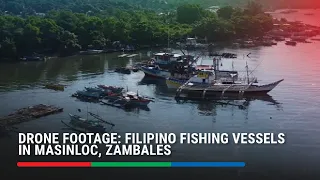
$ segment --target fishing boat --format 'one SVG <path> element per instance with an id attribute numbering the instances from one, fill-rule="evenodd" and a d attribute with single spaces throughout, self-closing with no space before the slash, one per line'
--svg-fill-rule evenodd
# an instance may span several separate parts
<path id="1" fill-rule="evenodd" d="M 123 98 L 129 102 L 130 104 L 140 106 L 146 106 L 151 102 L 153 102 L 153 100 L 143 97 L 138 95 L 138 93 L 135 93 L 130 91 L 128 92 L 127 92 L 123 94 Z"/>
<path id="2" fill-rule="evenodd" d="M 289 14 L 298 12 L 298 10 L 289 9 L 287 10 L 282 11 L 279 13 L 285 14 Z"/>
<path id="3" fill-rule="evenodd" d="M 231 84 L 238 80 L 238 73 L 237 71 L 233 71 L 219 70 L 219 62 L 221 58 L 214 58 L 213 61 L 213 65 L 200 65 L 196 66 L 196 70 L 197 71 L 192 74 L 187 74 L 187 76 L 183 76 L 179 75 L 178 77 L 176 76 L 172 76 L 167 78 L 166 80 L 166 84 L 169 90 L 170 89 L 177 89 L 181 86 L 188 82 L 196 84 L 211 84 L 218 79 L 216 78 L 219 77 L 219 81 L 225 84 Z"/>
<path id="4" fill-rule="evenodd" d="M 247 71 L 247 83 L 239 82 L 235 82 L 231 84 L 226 84 L 218 80 L 216 80 L 211 83 L 205 83 L 201 84 L 197 83 L 187 82 L 183 85 L 179 87 L 176 94 L 176 98 L 199 99 L 208 99 L 221 97 L 228 96 L 239 96 L 241 97 L 246 96 L 265 95 L 276 87 L 280 83 L 284 80 L 282 79 L 272 83 L 268 84 L 261 85 L 257 83 L 253 79 L 250 83 L 248 69 L 248 65 L 246 65 Z M 206 76 L 205 80 L 210 81 L 209 76 Z"/>
<path id="5" fill-rule="evenodd" d="M 105 92 L 105 90 L 101 88 L 99 88 L 93 87 L 95 88 L 89 87 L 85 87 L 85 90 L 91 92 L 96 92 L 101 93 Z"/>
<path id="6" fill-rule="evenodd" d="M 296 46 L 297 42 L 293 41 L 286 41 L 285 45 L 286 44 L 287 45 Z"/>
<path id="7" fill-rule="evenodd" d="M 203 49 L 208 47 L 208 44 L 204 42 L 206 41 L 207 40 L 203 40 L 202 39 L 203 43 L 199 43 L 198 41 L 200 41 L 196 38 L 188 38 L 184 41 L 186 42 L 178 43 L 177 43 L 179 46 L 187 49 Z"/>
<path id="8" fill-rule="evenodd" d="M 190 78 L 182 78 L 170 77 L 166 79 L 166 84 L 169 90 L 170 89 L 177 89 L 181 86 L 188 82 L 190 83 L 197 84 L 202 84 L 200 85 L 207 84 L 211 84 L 215 81 L 215 76 L 214 71 L 211 71 L 206 70 L 198 72 L 196 75 L 195 75 Z M 236 71 L 216 71 L 216 72 L 220 78 L 219 81 L 220 82 L 224 84 L 231 84 L 235 83 L 235 80 L 237 80 L 238 74 L 238 72 Z"/>
<path id="9" fill-rule="evenodd" d="M 105 52 L 103 50 L 91 49 L 90 49 L 86 51 L 80 51 L 80 54 L 85 55 L 90 55 L 99 54 Z"/>
<path id="10" fill-rule="evenodd" d="M 23 61 L 45 61 L 46 59 L 46 57 L 40 56 L 23 56 L 25 57 L 21 57 L 20 60 Z"/>
<path id="11" fill-rule="evenodd" d="M 64 91 L 65 86 L 64 85 L 56 84 L 47 84 L 46 83 L 45 88 L 50 89 L 52 89 L 58 91 Z"/>
<path id="12" fill-rule="evenodd" d="M 120 68 L 116 68 L 115 71 L 116 72 L 124 74 L 131 74 L 131 70 L 127 68 L 122 67 Z"/>
<path id="13" fill-rule="evenodd" d="M 100 122 L 91 120 L 85 119 L 77 115 L 74 115 L 69 113 L 69 115 L 70 119 L 71 119 L 69 124 L 73 127 L 72 128 L 78 129 L 82 129 L 83 131 L 90 132 L 94 132 L 101 133 L 106 132 L 106 129 Z"/>
<path id="14" fill-rule="evenodd" d="M 73 93 L 73 97 L 81 97 L 79 98 L 83 97 L 90 98 L 94 98 L 99 99 L 101 97 L 101 93 L 100 92 L 84 91 L 77 91 L 74 95 Z"/>
<path id="15" fill-rule="evenodd" d="M 87 119 L 81 117 L 77 115 L 74 115 L 69 113 L 70 121 L 69 123 L 65 123 L 64 121 L 60 121 L 65 125 L 73 130 L 81 132 L 87 132 L 102 133 L 106 132 L 106 129 L 105 124 L 109 125 L 112 127 L 116 125 L 112 123 L 105 120 L 98 115 L 90 112 L 87 112 Z M 88 114 L 89 115 L 94 118 L 93 120 L 89 120 L 88 118 Z M 82 110 L 78 109 L 79 112 L 82 112 L 80 111 Z"/>
<path id="16" fill-rule="evenodd" d="M 96 86 L 105 90 L 108 90 L 114 93 L 120 93 L 125 89 L 122 87 L 113 86 L 101 85 Z"/>
<path id="17" fill-rule="evenodd" d="M 155 64 L 159 65 L 159 66 L 163 65 L 167 65 L 173 62 L 174 62 L 178 61 L 182 59 L 182 55 L 173 53 L 157 53 L 153 55 L 155 56 L 150 60 L 153 60 Z"/>
<path id="18" fill-rule="evenodd" d="M 162 69 L 157 65 L 145 65 L 147 66 L 142 66 L 141 65 L 140 70 L 143 71 L 146 76 L 148 76 L 160 78 L 165 78 L 169 77 L 171 73 L 170 72 L 169 70 Z"/>

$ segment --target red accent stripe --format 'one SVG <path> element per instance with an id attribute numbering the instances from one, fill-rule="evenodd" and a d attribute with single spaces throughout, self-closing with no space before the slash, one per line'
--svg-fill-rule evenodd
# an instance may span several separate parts
<path id="1" fill-rule="evenodd" d="M 17 162 L 17 166 L 20 167 L 91 167 L 91 162 Z"/>

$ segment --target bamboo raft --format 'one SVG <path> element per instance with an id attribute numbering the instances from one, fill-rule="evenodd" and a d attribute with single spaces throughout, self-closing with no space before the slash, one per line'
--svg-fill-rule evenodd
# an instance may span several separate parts
<path id="1" fill-rule="evenodd" d="M 0 117 L 0 126 L 4 126 L 18 124 L 24 122 L 25 122 L 38 118 L 61 112 L 63 111 L 63 108 L 61 108 L 49 105 L 40 104 L 33 106 L 28 106 L 30 107 L 20 109 L 13 113 L 3 117 Z"/>

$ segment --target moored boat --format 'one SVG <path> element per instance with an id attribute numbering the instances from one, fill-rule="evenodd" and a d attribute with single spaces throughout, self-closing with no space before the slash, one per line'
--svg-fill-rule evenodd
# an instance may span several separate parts
<path id="1" fill-rule="evenodd" d="M 293 41 L 286 41 L 285 45 L 286 44 L 287 45 L 296 46 L 297 42 Z"/>
<path id="2" fill-rule="evenodd" d="M 97 132 L 102 133 L 106 131 L 106 129 L 102 124 L 97 121 L 93 121 L 91 120 L 85 119 L 77 115 L 74 115 L 69 113 L 69 115 L 70 119 L 71 119 L 69 124 L 75 127 L 76 128 L 80 128 L 84 130 L 85 131 L 93 132 Z"/>
<path id="3" fill-rule="evenodd" d="M 280 80 L 269 84 L 261 85 L 257 85 L 252 83 L 248 84 L 227 84 L 215 83 L 217 84 L 196 85 L 192 83 L 188 83 L 180 87 L 177 91 L 176 98 L 198 99 L 207 99 L 228 96 L 248 96 L 265 95 L 276 87 L 279 83 L 283 81 L 283 79 Z"/>
<path id="4" fill-rule="evenodd" d="M 101 98 L 101 94 L 100 92 L 84 91 L 77 91 L 76 93 L 71 96 L 82 98 L 93 98 L 97 99 Z"/>
<path id="5" fill-rule="evenodd" d="M 45 88 L 50 89 L 52 89 L 58 91 L 64 91 L 65 86 L 64 85 L 56 84 L 47 84 L 46 83 Z"/>
<path id="6" fill-rule="evenodd" d="M 238 72 L 236 71 L 221 71 L 215 70 L 217 71 L 205 70 L 201 70 L 203 71 L 198 71 L 195 75 L 190 78 L 186 77 L 180 78 L 174 77 L 170 77 L 166 79 L 166 84 L 169 90 L 170 89 L 177 89 L 181 86 L 188 82 L 196 84 L 203 84 L 201 85 L 207 84 L 211 84 L 215 82 L 216 80 L 215 76 L 219 77 L 219 82 L 226 84 L 231 84 L 236 83 L 234 82 L 238 80 Z"/>
<path id="7" fill-rule="evenodd" d="M 262 85 L 258 84 L 255 78 L 250 82 L 249 75 L 248 65 L 246 65 L 247 76 L 246 79 L 246 83 L 239 81 L 238 82 L 234 81 L 230 84 L 231 83 L 225 83 L 215 76 L 214 80 L 212 80 L 212 75 L 207 75 L 202 78 L 203 83 L 195 83 L 187 81 L 184 85 L 180 86 L 176 94 L 176 98 L 197 99 L 209 99 L 213 98 L 215 99 L 221 97 L 226 97 L 237 96 L 239 97 L 248 96 L 265 95 L 276 87 L 279 83 L 283 81 L 283 79 L 269 84 Z"/>
<path id="8" fill-rule="evenodd" d="M 123 91 L 125 89 L 122 87 L 112 86 L 102 85 L 98 85 L 98 87 L 104 89 L 104 90 L 108 90 L 114 93 L 119 93 Z"/>
<path id="9" fill-rule="evenodd" d="M 141 66 L 140 69 L 146 76 L 148 76 L 160 78 L 165 78 L 169 77 L 171 73 L 168 70 L 162 69 L 157 65 L 149 65 L 145 66 Z"/>
<path id="10" fill-rule="evenodd" d="M 80 54 L 85 55 L 90 55 L 99 54 L 104 52 L 104 50 L 90 49 L 86 51 L 80 51 Z"/>
<path id="11" fill-rule="evenodd" d="M 115 71 L 116 72 L 124 74 L 131 74 L 131 70 L 127 68 L 121 67 L 123 68 L 116 68 Z"/>
<path id="12" fill-rule="evenodd" d="M 147 106 L 151 101 L 152 103 L 152 100 L 138 95 L 137 93 L 131 92 L 130 91 L 123 94 L 124 99 L 128 100 L 130 104 L 136 105 L 139 106 Z"/>

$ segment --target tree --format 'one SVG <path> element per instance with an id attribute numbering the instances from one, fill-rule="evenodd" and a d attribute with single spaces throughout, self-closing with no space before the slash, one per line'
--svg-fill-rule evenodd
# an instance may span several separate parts
<path id="1" fill-rule="evenodd" d="M 186 5 L 179 6 L 177 9 L 177 22 L 181 23 L 190 24 L 194 23 L 197 21 L 201 20 L 205 15 L 205 10 L 198 5 L 192 4 L 184 4 Z"/>
<path id="2" fill-rule="evenodd" d="M 219 9 L 218 9 L 217 13 L 218 17 L 222 18 L 227 19 L 227 20 L 231 18 L 234 12 L 234 8 L 230 6 L 226 6 L 224 7 L 223 7 Z"/>
<path id="3" fill-rule="evenodd" d="M 262 5 L 256 1 L 249 1 L 246 7 L 244 13 L 245 11 L 245 14 L 253 16 L 264 13 Z"/>

